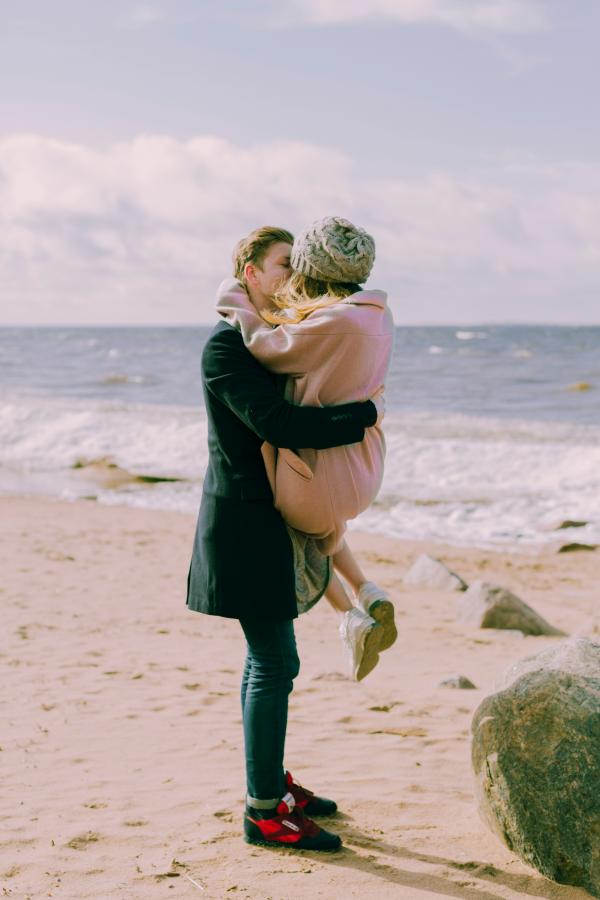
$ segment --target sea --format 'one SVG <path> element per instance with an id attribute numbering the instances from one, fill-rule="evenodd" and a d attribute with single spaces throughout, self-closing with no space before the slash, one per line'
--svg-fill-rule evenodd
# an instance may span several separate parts
<path id="1" fill-rule="evenodd" d="M 600 327 L 488 326 L 398 327 L 386 391 L 386 471 L 378 499 L 350 527 L 405 538 L 488 548 L 519 545 L 533 548 L 558 539 L 600 544 Z M 200 377 L 201 351 L 212 329 L 204 327 L 0 327 L 0 493 L 43 494 L 73 499 L 84 496 L 101 503 L 196 513 L 207 457 L 207 432 Z M 118 486 L 94 488 L 80 473 L 96 462 L 145 478 L 124 480 Z M 585 523 L 557 532 L 555 527 L 566 520 Z"/>

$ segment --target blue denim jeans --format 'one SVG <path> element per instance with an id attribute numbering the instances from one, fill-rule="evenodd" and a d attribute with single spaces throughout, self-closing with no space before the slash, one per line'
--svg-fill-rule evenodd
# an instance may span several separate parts
<path id="1" fill-rule="evenodd" d="M 241 687 L 241 700 L 245 747 L 247 790 L 249 797 L 265 800 L 280 799 L 285 792 L 284 787 L 285 782 L 283 762 L 288 710 L 288 699 L 293 687 L 293 680 L 298 673 L 300 665 L 295 640 L 293 621 L 240 620 L 247 644 L 247 653 Z"/>

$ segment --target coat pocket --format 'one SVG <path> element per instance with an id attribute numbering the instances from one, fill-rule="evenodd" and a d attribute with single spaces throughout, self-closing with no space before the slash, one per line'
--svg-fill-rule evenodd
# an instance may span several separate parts
<path id="1" fill-rule="evenodd" d="M 309 465 L 304 460 L 291 450 L 287 449 L 280 449 L 278 452 L 278 465 L 284 464 L 296 474 L 306 481 L 312 481 L 313 477 L 313 472 Z"/>
<path id="2" fill-rule="evenodd" d="M 313 478 L 313 472 L 309 465 L 295 453 L 291 450 L 287 449 L 279 449 L 265 441 L 261 447 L 261 452 L 268 480 L 274 496 L 276 496 L 277 472 L 278 465 L 290 470 L 304 481 L 311 481 Z"/>

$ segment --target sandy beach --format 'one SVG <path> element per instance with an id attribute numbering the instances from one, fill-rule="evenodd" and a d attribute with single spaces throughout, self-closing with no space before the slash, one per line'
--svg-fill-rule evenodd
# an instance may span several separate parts
<path id="1" fill-rule="evenodd" d="M 552 623 L 572 635 L 600 634 L 598 599 L 600 552 L 558 554 L 555 547 L 520 553 L 451 548 L 352 532 L 350 542 L 371 576 L 387 587 L 397 608 L 399 640 L 362 684 L 348 680 L 334 615 L 324 602 L 296 623 L 302 667 L 291 701 L 286 764 L 302 784 L 337 800 L 342 814 L 326 823 L 343 835 L 344 851 L 330 855 L 252 848 L 242 842 L 243 756 L 238 691 L 244 648 L 238 622 L 195 615 L 185 608 L 185 583 L 195 520 L 193 516 L 39 498 L 1 497 L 0 586 L 4 623 L 0 655 L 2 676 L 0 758 L 2 774 L 0 884 L 4 896 L 21 899 L 46 897 L 109 900 L 242 897 L 254 900 L 302 898 L 411 898 L 456 897 L 478 900 L 519 897 L 584 898 L 585 891 L 555 885 L 521 863 L 482 825 L 475 806 L 470 767 L 470 725 L 472 713 L 511 662 L 561 640 L 470 628 L 455 619 L 456 594 L 405 588 L 402 579 L 411 562 L 424 550 L 441 558 L 468 582 L 483 577 L 511 588 Z M 473 680 L 477 690 L 452 690 L 438 684 L 455 672 Z"/>

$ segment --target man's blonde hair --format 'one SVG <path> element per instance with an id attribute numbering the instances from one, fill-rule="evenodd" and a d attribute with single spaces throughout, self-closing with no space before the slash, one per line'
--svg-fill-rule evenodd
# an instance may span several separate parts
<path id="1" fill-rule="evenodd" d="M 272 324 L 299 323 L 314 310 L 332 305 L 361 289 L 357 284 L 332 282 L 314 278 L 294 271 L 289 279 L 276 293 L 273 299 L 274 304 L 281 309 L 282 313 L 272 313 L 264 309 L 261 314 L 263 318 Z"/>
<path id="2" fill-rule="evenodd" d="M 292 245 L 294 238 L 290 232 L 281 228 L 269 226 L 263 226 L 254 230 L 247 236 L 239 241 L 233 252 L 233 276 L 245 284 L 244 270 L 247 264 L 252 263 L 260 268 L 267 252 L 272 245 L 278 243 L 286 243 Z"/>

